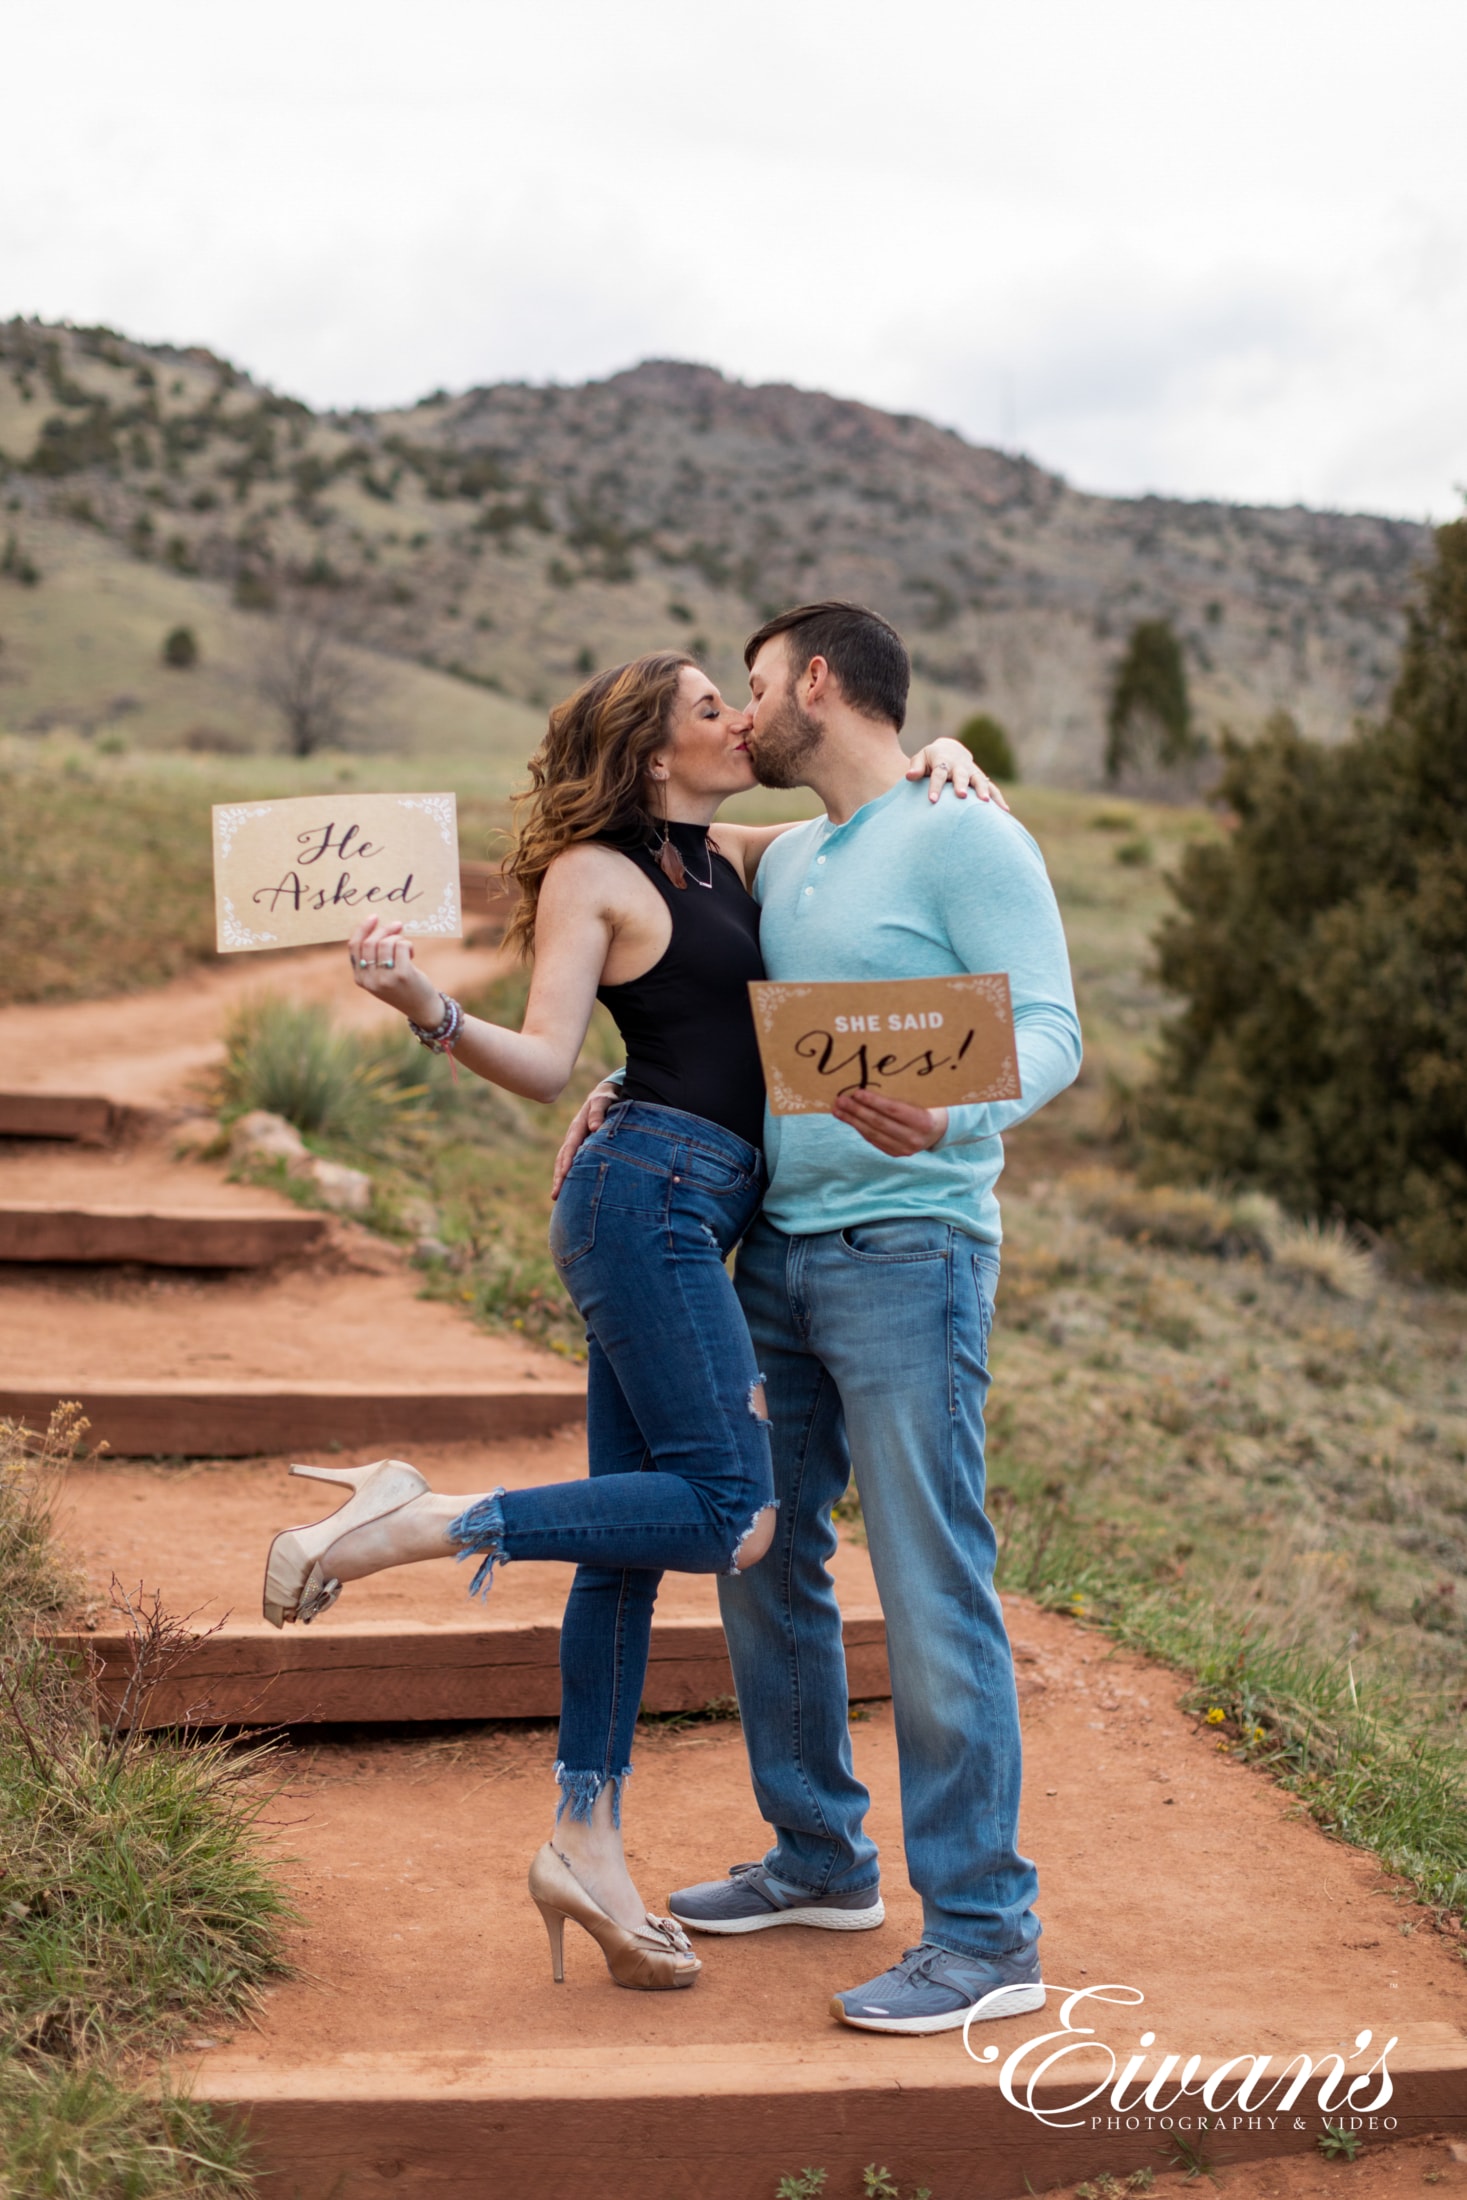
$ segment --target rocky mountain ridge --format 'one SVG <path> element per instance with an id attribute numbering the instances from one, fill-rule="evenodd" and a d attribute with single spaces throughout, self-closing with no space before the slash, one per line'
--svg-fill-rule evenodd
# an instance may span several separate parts
<path id="1" fill-rule="evenodd" d="M 1136 621 L 1166 616 L 1182 639 L 1200 723 L 1248 736 L 1281 707 L 1319 738 L 1338 738 L 1388 693 L 1412 571 L 1429 544 L 1425 528 L 1376 516 L 1087 494 L 1021 456 L 981 447 L 925 420 L 786 386 L 745 386 L 707 367 L 658 360 L 580 387 L 503 384 L 432 396 L 398 412 L 315 413 L 202 350 L 142 345 L 111 331 L 17 321 L 0 326 L 0 525 L 11 579 L 24 576 L 29 531 L 101 533 L 129 557 L 228 584 L 236 605 L 265 619 L 285 600 L 321 606 L 371 646 L 540 707 L 592 665 L 671 641 L 692 647 L 736 693 L 742 636 L 774 607 L 831 594 L 869 601 L 908 634 L 917 670 L 912 731 L 924 735 L 981 707 L 1008 725 L 1026 776 L 1079 784 L 1098 778 L 1107 681 Z"/>

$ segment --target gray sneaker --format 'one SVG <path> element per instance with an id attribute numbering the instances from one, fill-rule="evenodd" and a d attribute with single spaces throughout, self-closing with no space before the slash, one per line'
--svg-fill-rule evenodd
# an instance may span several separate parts
<path id="1" fill-rule="evenodd" d="M 725 1879 L 700 1884 L 671 1894 L 667 1907 L 675 1919 L 693 1930 L 721 1934 L 743 1934 L 777 1926 L 802 1925 L 836 1931 L 864 1931 L 884 1923 L 884 1906 L 877 1888 L 819 1896 L 787 1886 L 772 1877 L 760 1863 L 735 1864 Z"/>
<path id="2" fill-rule="evenodd" d="M 924 2034 L 959 2028 L 974 2014 L 982 2021 L 1003 2018 L 1042 2009 L 1045 1999 L 1036 1946 L 988 1959 L 960 1956 L 927 1943 L 906 1951 L 900 1963 L 863 1985 L 832 1997 L 830 2015 L 854 2027 L 893 2033 Z"/>

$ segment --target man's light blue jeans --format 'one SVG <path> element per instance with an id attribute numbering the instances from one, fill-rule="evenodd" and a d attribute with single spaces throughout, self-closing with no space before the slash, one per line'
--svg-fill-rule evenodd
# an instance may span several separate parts
<path id="1" fill-rule="evenodd" d="M 924 1905 L 924 1939 L 960 1954 L 986 1956 L 1014 1951 L 1038 1938 L 1036 1870 L 1016 1849 L 1022 1755 L 1012 1657 L 993 1583 L 996 1541 L 984 1511 L 986 1358 L 999 1267 L 997 1247 L 934 1220 L 891 1220 L 805 1237 L 787 1236 L 761 1217 L 739 1250 L 735 1282 L 767 1389 L 779 1514 L 775 1543 L 757 1568 L 718 1583 L 758 1802 L 778 1838 L 764 1862 L 783 1883 L 818 1894 L 875 1885 L 878 1854 L 862 1827 L 870 1796 L 853 1772 L 840 1612 L 825 1562 L 837 1543 L 830 1515 L 854 1471 L 886 1624 L 909 1876 Z"/>

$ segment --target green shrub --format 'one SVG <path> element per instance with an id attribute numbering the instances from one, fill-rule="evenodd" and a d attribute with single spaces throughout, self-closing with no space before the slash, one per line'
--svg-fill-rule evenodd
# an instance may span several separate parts
<path id="1" fill-rule="evenodd" d="M 0 555 L 0 575 L 21 585 L 33 587 L 39 584 L 41 577 L 40 570 L 19 543 L 12 530 L 7 534 L 3 551 Z"/>
<path id="2" fill-rule="evenodd" d="M 1188 848 L 1173 889 L 1180 909 L 1158 936 L 1160 980 L 1186 1004 L 1164 1031 L 1161 1068 L 1139 1111 L 1155 1172 L 1223 1176 L 1264 1186 L 1295 1212 L 1335 1214 L 1389 1235 L 1427 1274 L 1467 1283 L 1467 712 L 1467 519 L 1437 529 L 1435 561 L 1421 578 L 1388 720 L 1331 750 L 1307 741 L 1281 716 L 1251 749 L 1230 749 L 1220 791 L 1238 820 L 1227 840 Z"/>
<path id="3" fill-rule="evenodd" d="M 1163 767 L 1181 763 L 1198 753 L 1200 746 L 1193 723 L 1182 649 L 1168 619 L 1144 620 L 1136 625 L 1112 681 L 1107 714 L 1106 776 L 1115 780 L 1128 767 L 1153 756 Z"/>
<path id="4" fill-rule="evenodd" d="M 164 663 L 173 669 L 190 669 L 197 664 L 200 654 L 197 638 L 192 628 L 185 626 L 179 626 L 169 631 L 163 644 L 162 657 Z"/>
<path id="5" fill-rule="evenodd" d="M 1013 783 L 1020 777 L 1009 735 L 1001 723 L 989 713 L 977 713 L 958 727 L 957 737 L 968 749 L 978 767 L 991 779 Z"/>
<path id="6" fill-rule="evenodd" d="M 320 1006 L 277 995 L 261 995 L 244 1004 L 226 1031 L 225 1058 L 219 1077 L 221 1112 L 227 1121 L 257 1108 L 283 1117 L 301 1131 L 370 1154 L 392 1152 L 423 1125 L 425 1085 L 418 1079 L 422 1052 L 402 1025 L 375 1047 L 355 1033 L 338 1029 Z"/>
<path id="7" fill-rule="evenodd" d="M 257 611 L 269 611 L 275 609 L 277 600 L 275 588 L 268 577 L 256 571 L 244 569 L 236 577 L 233 592 L 233 601 L 238 608 Z"/>
<path id="8" fill-rule="evenodd" d="M 40 476 L 56 478 L 91 468 L 116 464 L 119 455 L 115 425 L 104 401 L 88 401 L 88 408 L 79 420 L 69 420 L 58 414 L 44 421 L 35 450 L 29 461 L 29 470 Z"/>

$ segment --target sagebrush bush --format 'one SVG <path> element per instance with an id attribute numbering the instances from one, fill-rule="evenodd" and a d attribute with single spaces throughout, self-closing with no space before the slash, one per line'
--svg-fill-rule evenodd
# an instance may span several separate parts
<path id="1" fill-rule="evenodd" d="M 1435 562 L 1422 575 L 1388 719 L 1330 750 L 1306 740 L 1281 717 L 1252 748 L 1229 751 L 1220 791 L 1238 820 L 1226 841 L 1189 847 L 1174 886 L 1179 910 L 1158 936 L 1160 979 L 1186 1005 L 1163 1031 L 1161 1067 L 1139 1111 L 1155 1172 L 1215 1176 L 1262 1185 L 1296 1213 L 1334 1214 L 1387 1235 L 1428 1275 L 1467 1282 L 1467 716 L 1467 519 L 1437 529 Z"/>

